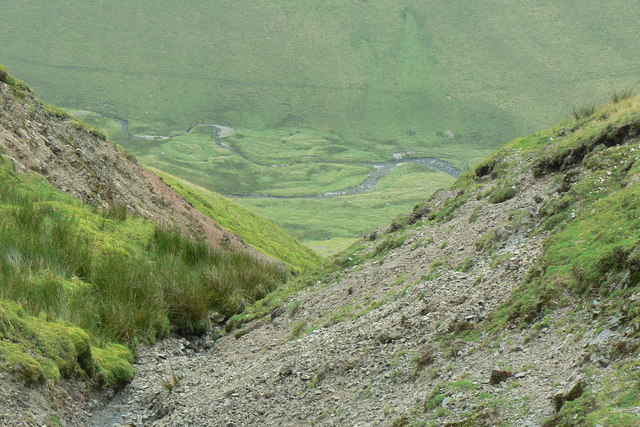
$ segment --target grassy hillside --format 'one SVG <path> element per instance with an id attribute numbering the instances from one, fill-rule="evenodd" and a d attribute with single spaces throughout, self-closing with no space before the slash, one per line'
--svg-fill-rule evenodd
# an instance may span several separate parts
<path id="1" fill-rule="evenodd" d="M 228 199 L 217 194 L 174 177 L 156 171 L 176 192 L 184 197 L 201 212 L 209 216 L 226 229 L 243 237 L 246 243 L 266 254 L 285 263 L 295 270 L 300 271 L 316 266 L 320 261 L 320 257 L 272 222 L 264 217 L 258 215 Z"/>
<path id="2" fill-rule="evenodd" d="M 0 37 L 6 40 L 0 59 L 33 84 L 45 99 L 67 108 L 83 110 L 87 121 L 100 127 L 146 163 L 213 191 L 229 194 L 297 196 L 347 188 L 364 180 L 372 168 L 358 162 L 390 160 L 392 153 L 408 151 L 421 155 L 448 159 L 465 169 L 486 156 L 502 142 L 558 120 L 575 105 L 596 96 L 604 97 L 613 88 L 639 86 L 635 58 L 640 37 L 635 29 L 640 7 L 623 0 L 609 2 L 560 0 L 541 5 L 537 2 L 506 0 L 475 3 L 440 0 L 416 3 L 407 0 L 298 2 L 200 1 L 178 4 L 166 0 L 104 3 L 33 1 L 27 9 L 18 0 L 5 0 L 0 17 Z M 127 119 L 131 134 L 175 136 L 197 123 L 219 123 L 237 128 L 227 142 L 245 158 L 216 145 L 206 129 L 163 141 L 138 140 L 123 132 L 117 118 Z M 268 208 L 262 211 L 297 237 L 310 241 L 279 209 Z M 370 214 L 364 209 L 352 207 L 346 229 L 356 229 Z M 407 206 L 401 203 L 382 206 L 380 214 L 388 219 Z M 413 204 L 425 196 L 423 187 L 406 197 Z M 329 212 L 336 201 L 310 202 Z M 331 231 L 324 239 L 328 245 L 345 234 Z M 292 162 L 297 164 L 279 169 L 269 166 Z M 352 240 L 360 231 L 348 233 Z"/>
<path id="3" fill-rule="evenodd" d="M 88 4 L 80 1 L 33 1 L 28 9 L 18 0 L 4 1 L 0 25 L 0 36 L 13 42 L 3 45 L 2 60 L 31 82 L 44 97 L 60 105 L 94 110 L 147 124 L 156 131 L 182 129 L 203 120 L 217 120 L 252 129 L 297 123 L 318 129 L 333 129 L 344 135 L 392 138 L 410 128 L 430 134 L 450 128 L 460 135 L 479 133 L 481 140 L 490 143 L 554 119 L 570 104 L 616 85 L 636 83 L 633 55 L 639 38 L 634 29 L 640 10 L 626 1 L 599 2 L 587 0 L 579 4 L 566 0 L 545 4 L 505 0 L 463 5 L 442 0 L 420 3 L 392 0 L 343 2 L 332 0 L 318 4 L 306 2 L 195 1 L 180 5 L 166 0 Z M 591 60 L 595 55 L 602 59 L 595 65 Z"/>
<path id="4" fill-rule="evenodd" d="M 213 250 L 204 243 L 189 240 L 170 230 L 160 228 L 141 218 L 129 217 L 124 209 L 116 207 L 104 210 L 91 208 L 52 187 L 37 174 L 15 174 L 11 160 L 0 158 L 0 365 L 29 381 L 57 383 L 61 377 L 97 378 L 103 385 L 131 380 L 134 372 L 130 365 L 132 348 L 140 342 L 149 342 L 165 335 L 171 330 L 187 333 L 201 331 L 206 327 L 209 310 L 216 310 L 226 315 L 238 312 L 249 302 L 261 296 L 285 279 L 286 272 L 276 265 L 264 265 L 248 255 Z"/>

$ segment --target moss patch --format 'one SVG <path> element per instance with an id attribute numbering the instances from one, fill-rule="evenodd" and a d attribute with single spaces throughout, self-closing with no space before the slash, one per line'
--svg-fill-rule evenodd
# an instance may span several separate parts
<path id="1" fill-rule="evenodd" d="M 133 360 L 131 353 L 125 346 L 108 345 L 104 349 L 92 346 L 90 336 L 83 330 L 60 322 L 47 320 L 45 316 L 36 317 L 27 314 L 18 304 L 8 301 L 0 301 L 0 318 L 3 326 L 0 338 L 0 364 L 6 369 L 16 373 L 27 382 L 49 382 L 55 384 L 63 377 L 71 378 L 90 379 L 97 371 L 102 377 L 102 384 L 109 385 L 131 380 L 133 376 L 133 369 L 130 364 Z"/>

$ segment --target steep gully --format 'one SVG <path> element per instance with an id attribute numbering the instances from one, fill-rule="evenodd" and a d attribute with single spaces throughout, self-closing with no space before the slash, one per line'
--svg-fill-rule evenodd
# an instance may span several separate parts
<path id="1" fill-rule="evenodd" d="M 437 158 L 429 157 L 416 157 L 404 158 L 416 153 L 410 152 L 393 153 L 393 160 L 385 162 L 356 162 L 352 164 L 373 166 L 372 170 L 366 179 L 357 185 L 340 190 L 327 192 L 313 195 L 293 196 L 269 195 L 251 195 L 227 194 L 227 196 L 237 198 L 261 198 L 284 199 L 309 198 L 332 198 L 363 193 L 370 190 L 382 179 L 392 172 L 396 167 L 407 164 L 418 164 L 426 166 L 437 171 L 457 178 L 462 171 L 451 163 Z M 138 135 L 130 133 L 128 120 L 118 118 L 123 132 L 134 138 L 151 141 L 163 141 L 188 134 L 197 127 L 204 127 L 210 130 L 217 145 L 232 152 L 247 161 L 258 166 L 279 168 L 292 166 L 303 162 L 283 164 L 265 164 L 257 162 L 251 159 L 244 153 L 223 142 L 223 138 L 233 134 L 233 128 L 214 124 L 197 124 L 176 135 L 169 136 Z"/>

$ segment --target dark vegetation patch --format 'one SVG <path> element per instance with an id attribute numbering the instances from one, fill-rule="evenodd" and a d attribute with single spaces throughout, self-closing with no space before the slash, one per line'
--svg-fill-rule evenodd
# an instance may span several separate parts
<path id="1" fill-rule="evenodd" d="M 512 198 L 516 195 L 516 191 L 515 186 L 509 183 L 505 183 L 494 190 L 489 198 L 489 202 L 495 204 L 501 203 L 506 201 Z"/>

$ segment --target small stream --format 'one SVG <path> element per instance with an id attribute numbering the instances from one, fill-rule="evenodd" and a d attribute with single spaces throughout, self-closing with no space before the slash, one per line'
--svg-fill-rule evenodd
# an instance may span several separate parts
<path id="1" fill-rule="evenodd" d="M 343 196 L 360 194 L 371 190 L 379 181 L 387 176 L 397 167 L 408 164 L 418 164 L 426 166 L 439 172 L 444 173 L 456 178 L 460 176 L 461 170 L 452 163 L 434 157 L 406 157 L 418 154 L 414 152 L 402 152 L 393 154 L 394 159 L 387 162 L 355 162 L 349 164 L 366 165 L 374 166 L 371 173 L 358 185 L 340 190 L 311 195 L 293 196 L 265 195 L 253 194 L 255 195 L 225 194 L 225 196 L 234 198 L 291 199 L 314 198 L 331 198 Z M 132 137 L 149 141 L 163 141 L 188 134 L 197 127 L 205 127 L 210 130 L 217 145 L 232 152 L 247 161 L 258 166 L 279 168 L 292 166 L 303 162 L 283 164 L 267 164 L 256 162 L 249 158 L 242 152 L 225 143 L 223 139 L 233 133 L 233 128 L 214 124 L 198 124 L 191 127 L 182 132 L 172 136 L 150 135 L 138 135 L 130 133 L 128 120 L 117 118 L 123 132 Z"/>

